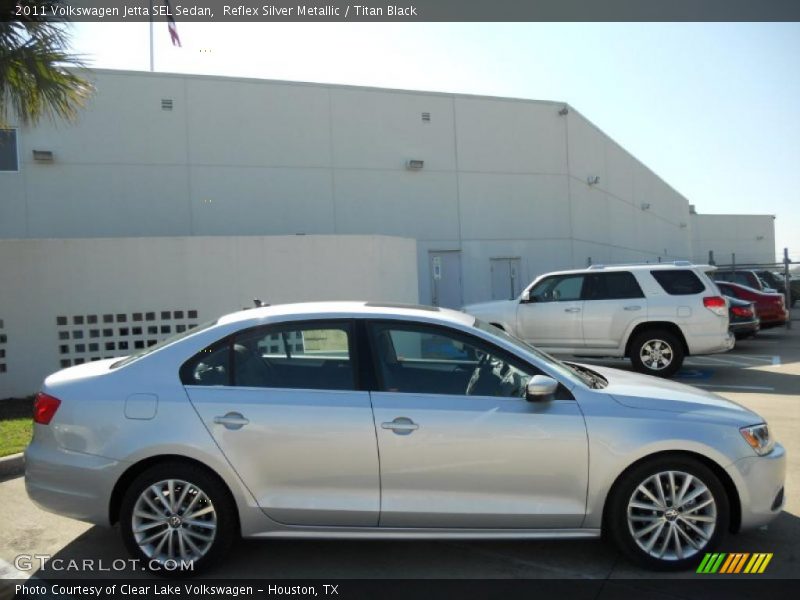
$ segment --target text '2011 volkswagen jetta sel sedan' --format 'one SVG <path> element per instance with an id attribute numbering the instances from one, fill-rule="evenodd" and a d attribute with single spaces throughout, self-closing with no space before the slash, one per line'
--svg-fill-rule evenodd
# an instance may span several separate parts
<path id="1" fill-rule="evenodd" d="M 101 361 L 65 369 L 47 378 L 36 401 L 34 438 L 26 452 L 26 487 L 31 498 L 45 510 L 107 526 L 118 521 L 128 551 L 155 569 L 171 561 L 193 562 L 196 572 L 223 556 L 238 537 L 437 538 L 592 538 L 606 532 L 630 559 L 655 569 L 686 569 L 716 547 L 725 532 L 762 526 L 782 509 L 786 454 L 758 415 L 716 395 L 653 377 L 557 360 L 494 327 L 461 312 L 433 308 L 350 302 L 271 306 L 236 312 L 124 359 Z"/>

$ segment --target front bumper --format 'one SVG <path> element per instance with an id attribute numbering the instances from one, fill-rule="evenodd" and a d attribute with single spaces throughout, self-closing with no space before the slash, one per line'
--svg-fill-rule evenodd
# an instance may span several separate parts
<path id="1" fill-rule="evenodd" d="M 739 493 L 741 508 L 741 530 L 756 528 L 767 524 L 780 514 L 785 502 L 785 494 L 781 493 L 784 487 L 786 467 L 786 453 L 782 445 L 776 443 L 772 452 L 765 456 L 753 456 L 740 459 L 725 469 L 731 477 Z"/>
<path id="2" fill-rule="evenodd" d="M 25 451 L 25 483 L 27 494 L 34 503 L 44 510 L 68 517 L 101 525 L 109 525 L 109 503 L 114 483 L 125 466 L 118 461 L 98 456 L 65 450 L 61 448 L 38 444 L 34 441 Z"/>

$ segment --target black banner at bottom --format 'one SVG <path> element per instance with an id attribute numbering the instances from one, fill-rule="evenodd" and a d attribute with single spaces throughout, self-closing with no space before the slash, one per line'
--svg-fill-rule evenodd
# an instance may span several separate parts
<path id="1" fill-rule="evenodd" d="M 135 580 L 95 579 L 58 579 L 0 580 L 0 599 L 13 598 L 21 600 L 85 600 L 92 599 L 115 600 L 174 600 L 184 598 L 195 600 L 219 600 L 224 597 L 251 600 L 290 598 L 301 600 L 319 599 L 344 600 L 401 599 L 406 600 L 479 598 L 483 600 L 537 599 L 559 597 L 565 600 L 627 600 L 651 598 L 664 600 L 677 599 L 729 600 L 733 598 L 774 599 L 796 597 L 799 580 L 778 580 L 759 577 L 731 577 L 699 576 L 691 579 L 651 579 L 641 580 L 607 579 L 540 580 L 402 579 L 325 580 L 321 579 L 296 580 L 152 579 Z"/>

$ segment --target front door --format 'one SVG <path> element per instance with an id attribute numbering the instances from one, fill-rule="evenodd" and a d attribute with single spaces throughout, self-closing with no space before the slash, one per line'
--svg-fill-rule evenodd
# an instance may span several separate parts
<path id="1" fill-rule="evenodd" d="M 551 402 L 531 403 L 523 399 L 526 381 L 539 370 L 476 338 L 447 328 L 377 321 L 370 325 L 370 338 L 377 367 L 378 391 L 371 393 L 378 439 L 381 470 L 381 527 L 516 528 L 578 528 L 584 518 L 588 467 L 588 451 L 584 420 L 576 402 L 564 387 Z"/>
<path id="2" fill-rule="evenodd" d="M 195 408 L 218 445 L 266 514 L 279 523 L 300 525 L 347 526 L 376 526 L 379 513 L 379 472 L 374 423 L 368 392 L 356 391 L 351 326 L 345 320 L 260 328 L 241 334 L 202 354 L 187 365 L 188 371 L 183 378 L 192 382 L 185 388 Z"/>
<path id="3" fill-rule="evenodd" d="M 431 305 L 457 309 L 463 305 L 463 300 L 461 280 L 461 256 L 460 251 L 430 251 L 429 256 L 429 264 L 431 276 Z"/>
<path id="4" fill-rule="evenodd" d="M 529 301 L 519 303 L 517 314 L 518 329 L 522 338 L 529 342 L 555 351 L 577 349 L 583 345 L 582 313 L 584 302 L 580 299 L 584 278 L 582 274 L 572 275 L 554 275 L 539 281 L 529 292 Z"/>

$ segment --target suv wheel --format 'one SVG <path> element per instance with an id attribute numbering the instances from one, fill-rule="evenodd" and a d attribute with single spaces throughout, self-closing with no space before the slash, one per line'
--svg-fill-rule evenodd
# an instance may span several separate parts
<path id="1" fill-rule="evenodd" d="M 625 475 L 609 496 L 608 532 L 619 548 L 628 558 L 646 567 L 662 570 L 680 570 L 694 567 L 707 552 L 712 552 L 719 544 L 728 525 L 729 505 L 723 486 L 711 470 L 698 461 L 688 457 L 664 457 L 643 464 Z"/>
<path id="2" fill-rule="evenodd" d="M 642 373 L 664 377 L 669 377 L 675 374 L 681 367 L 684 359 L 683 345 L 676 335 L 666 330 L 647 330 L 636 335 L 632 342 L 630 349 L 630 358 L 634 369 Z"/>
<path id="3" fill-rule="evenodd" d="M 123 540 L 131 555 L 141 560 L 145 568 L 158 573 L 172 575 L 196 573 L 205 569 L 219 557 L 226 553 L 234 540 L 236 521 L 234 505 L 220 481 L 202 468 L 184 463 L 165 463 L 150 468 L 136 478 L 126 492 L 121 506 L 120 525 Z"/>

